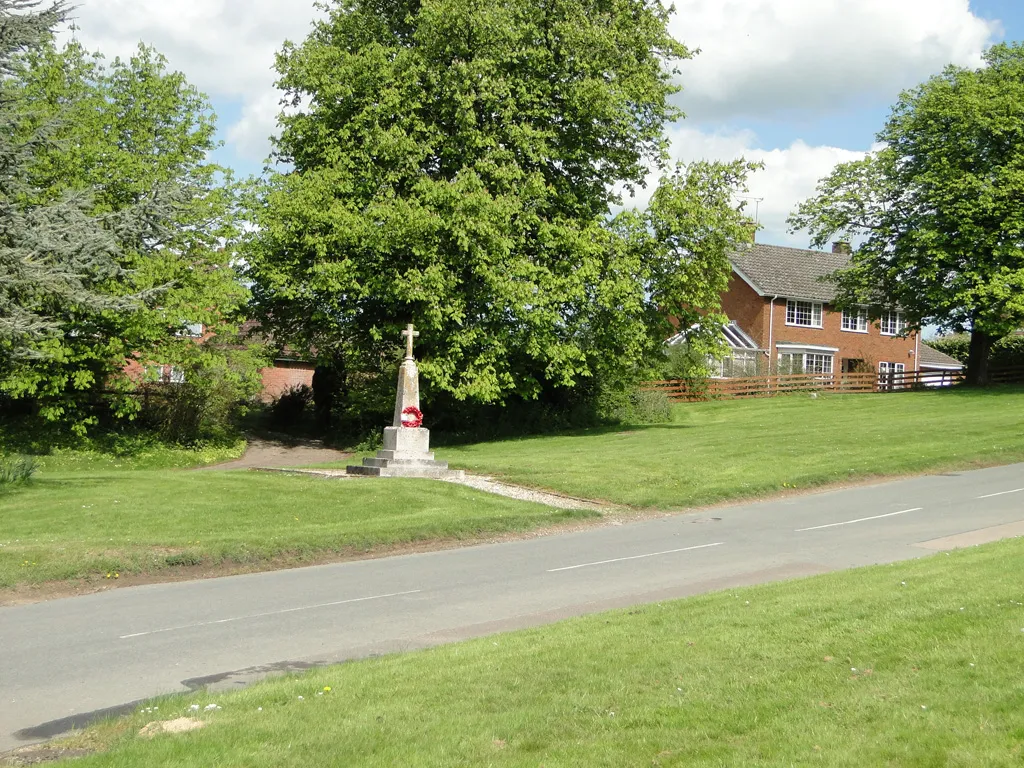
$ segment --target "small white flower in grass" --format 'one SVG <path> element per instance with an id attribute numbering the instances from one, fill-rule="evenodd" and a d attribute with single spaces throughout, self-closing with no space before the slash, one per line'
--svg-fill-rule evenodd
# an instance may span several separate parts
<path id="1" fill-rule="evenodd" d="M 194 704 L 189 707 L 190 711 L 198 711 L 200 708 L 198 704 Z"/>
<path id="2" fill-rule="evenodd" d="M 205 711 L 211 711 L 220 710 L 221 708 L 219 705 L 211 703 L 205 707 Z"/>
<path id="3" fill-rule="evenodd" d="M 258 707 L 257 710 L 258 711 L 262 711 L 263 709 L 262 707 Z"/>
<path id="4" fill-rule="evenodd" d="M 927 708 L 927 706 L 925 705 L 921 705 L 921 709 L 924 710 L 928 709 Z"/>
<path id="5" fill-rule="evenodd" d="M 297 696 L 298 700 L 302 700 L 305 698 L 301 695 Z"/>
<path id="6" fill-rule="evenodd" d="M 906 582 L 904 581 L 902 581 L 901 584 L 902 586 L 906 586 Z"/>

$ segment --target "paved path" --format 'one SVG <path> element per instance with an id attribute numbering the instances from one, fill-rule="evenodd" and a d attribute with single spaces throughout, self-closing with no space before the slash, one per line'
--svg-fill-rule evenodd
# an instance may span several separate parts
<path id="1" fill-rule="evenodd" d="M 57 734 L 105 712 L 153 695 L 209 685 L 228 690 L 274 671 L 427 646 L 625 605 L 869 564 L 911 559 L 937 550 L 1024 534 L 1024 464 L 848 489 L 501 544 L 195 582 L 142 586 L 56 601 L 0 609 L 0 751 Z"/>
<path id="2" fill-rule="evenodd" d="M 351 458 L 352 453 L 324 447 L 319 441 L 300 441 L 292 443 L 258 439 L 249 440 L 245 453 L 239 459 L 216 465 L 198 468 L 194 471 L 230 470 L 263 467 L 298 467 L 345 461 Z"/>

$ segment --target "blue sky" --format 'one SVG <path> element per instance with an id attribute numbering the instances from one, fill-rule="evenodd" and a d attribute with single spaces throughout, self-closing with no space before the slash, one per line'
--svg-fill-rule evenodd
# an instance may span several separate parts
<path id="1" fill-rule="evenodd" d="M 1024 0 L 675 0 L 672 34 L 702 54 L 682 65 L 680 105 L 689 118 L 668 128 L 675 160 L 730 159 L 741 156 L 764 162 L 767 168 L 752 181 L 751 196 L 760 197 L 761 241 L 806 247 L 806 236 L 786 231 L 785 218 L 798 202 L 813 193 L 815 183 L 837 163 L 864 156 L 899 92 L 920 82 L 950 62 L 975 67 L 985 47 L 1002 40 L 1024 40 Z M 314 17 L 313 0 L 82 0 L 76 12 L 79 40 L 109 56 L 129 54 L 140 40 L 153 45 L 212 98 L 225 144 L 215 158 L 243 175 L 261 171 L 278 110 L 278 96 L 273 88 L 273 58 L 284 39 L 302 40 Z M 643 194 L 633 204 L 644 205 Z"/>

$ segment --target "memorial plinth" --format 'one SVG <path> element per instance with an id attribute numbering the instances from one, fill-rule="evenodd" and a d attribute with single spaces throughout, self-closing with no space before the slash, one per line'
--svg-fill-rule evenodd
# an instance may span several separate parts
<path id="1" fill-rule="evenodd" d="M 421 426 L 422 415 L 419 410 L 418 370 L 412 354 L 412 339 L 418 335 L 411 325 L 402 333 L 408 337 L 407 355 L 400 367 L 399 373 L 393 424 L 384 428 L 383 447 L 374 457 L 364 459 L 362 465 L 348 465 L 347 474 L 383 477 L 425 477 L 441 479 L 464 476 L 462 471 L 449 470 L 447 462 L 434 460 L 434 453 L 429 450 L 429 430 Z"/>

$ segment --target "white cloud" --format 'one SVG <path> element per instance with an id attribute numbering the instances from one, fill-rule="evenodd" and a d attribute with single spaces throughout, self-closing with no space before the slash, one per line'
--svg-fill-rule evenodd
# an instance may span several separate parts
<path id="1" fill-rule="evenodd" d="M 269 137 L 275 133 L 277 124 L 277 116 L 281 112 L 280 93 L 272 88 L 244 104 L 240 119 L 227 130 L 227 143 L 232 145 L 239 156 L 261 160 L 267 159 L 270 149 Z"/>
<path id="2" fill-rule="evenodd" d="M 967 0 L 676 0 L 677 11 L 670 25 L 674 35 L 690 47 L 703 49 L 697 58 L 681 64 L 681 81 L 686 90 L 679 98 L 682 107 L 695 119 L 720 119 L 741 116 L 763 116 L 780 110 L 807 109 L 818 111 L 873 95 L 891 102 L 901 89 L 914 85 L 951 63 L 977 67 L 982 51 L 1001 31 L 1000 25 L 974 16 Z"/>
<path id="3" fill-rule="evenodd" d="M 100 50 L 109 57 L 130 55 L 140 40 L 153 45 L 169 59 L 171 66 L 184 72 L 192 83 L 213 97 L 254 99 L 270 89 L 275 78 L 272 69 L 275 55 L 286 38 L 301 41 L 307 34 L 314 16 L 313 0 L 86 0 L 73 13 L 78 37 L 87 47 Z"/>
<path id="4" fill-rule="evenodd" d="M 827 146 L 810 146 L 799 139 L 787 147 L 768 150 L 756 148 L 757 138 L 752 132 L 708 133 L 683 125 L 676 125 L 670 132 L 672 146 L 670 151 L 673 161 L 721 160 L 727 161 L 739 158 L 764 163 L 764 169 L 753 174 L 749 179 L 748 212 L 756 216 L 763 229 L 757 234 L 760 242 L 806 248 L 810 239 L 802 233 L 789 234 L 786 219 L 799 203 L 813 195 L 819 179 L 829 174 L 837 164 L 862 159 L 868 150 L 856 151 Z M 636 197 L 624 200 L 628 207 L 645 207 L 658 181 L 657 175 L 651 175 L 646 188 L 638 191 Z"/>
<path id="5" fill-rule="evenodd" d="M 704 49 L 695 60 L 682 63 L 682 106 L 694 118 L 705 120 L 765 116 L 792 108 L 820 112 L 869 94 L 891 103 L 900 89 L 915 84 L 948 63 L 976 64 L 984 46 L 998 34 L 998 26 L 973 16 L 966 0 L 676 0 L 677 11 L 671 23 L 674 34 L 690 46 Z M 88 47 L 112 55 L 129 55 L 140 40 L 153 45 L 217 104 L 240 103 L 242 114 L 236 124 L 222 127 L 238 155 L 258 162 L 266 158 L 278 108 L 273 59 L 285 39 L 303 40 L 318 13 L 312 0 L 84 0 L 76 10 L 77 37 Z"/>

